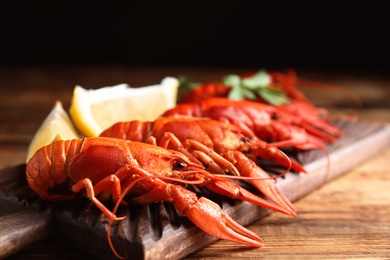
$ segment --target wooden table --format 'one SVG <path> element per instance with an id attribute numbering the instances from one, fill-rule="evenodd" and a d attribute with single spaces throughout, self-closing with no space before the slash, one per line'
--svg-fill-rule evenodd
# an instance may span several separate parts
<path id="1" fill-rule="evenodd" d="M 219 241 L 187 257 L 187 259 L 233 259 L 241 258 L 276 259 L 390 259 L 390 172 L 389 167 L 390 147 L 381 154 L 374 157 L 347 173 L 327 184 L 320 189 L 294 203 L 298 211 L 298 217 L 293 218 L 277 213 L 273 213 L 247 227 L 261 236 L 266 242 L 265 248 L 259 249 L 250 249 L 228 241 Z M 74 86 L 78 84 L 86 88 L 98 88 L 125 82 L 135 86 L 141 86 L 158 83 L 165 76 L 186 75 L 197 81 L 204 81 L 217 78 L 228 73 L 236 73 L 249 71 L 245 69 L 157 68 L 114 67 L 80 67 L 0 68 L 0 169 L 19 164 L 24 162 L 28 145 L 37 129 L 51 109 L 56 100 L 61 100 L 65 108 L 69 106 Z M 366 106 L 362 108 L 354 108 L 361 120 L 390 123 L 390 78 L 383 75 L 298 71 L 298 75 L 313 80 L 339 84 L 352 89 L 361 96 Z M 13 255 L 8 259 L 46 259 L 55 257 L 57 259 L 94 259 L 88 255 L 67 245 L 51 239 L 39 242 Z M 332 112 L 349 112 L 353 106 L 350 97 L 333 93 L 329 98 L 316 100 L 321 104 L 330 107 Z"/>

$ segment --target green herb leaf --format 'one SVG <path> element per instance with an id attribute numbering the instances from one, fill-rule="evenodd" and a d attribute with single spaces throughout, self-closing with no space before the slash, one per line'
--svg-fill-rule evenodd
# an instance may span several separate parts
<path id="1" fill-rule="evenodd" d="M 228 75 L 224 77 L 222 81 L 224 85 L 229 86 L 231 86 L 233 88 L 239 88 L 241 84 L 241 78 L 237 75 Z"/>
<path id="2" fill-rule="evenodd" d="M 288 98 L 285 93 L 281 90 L 270 88 L 262 88 L 257 90 L 257 94 L 266 101 L 270 104 L 275 106 L 283 104 L 288 104 L 289 102 Z"/>
<path id="3" fill-rule="evenodd" d="M 286 104 L 289 102 L 288 98 L 285 93 L 281 90 L 270 88 L 272 81 L 271 77 L 265 70 L 261 70 L 255 74 L 251 77 L 246 78 L 242 78 L 237 75 L 229 75 L 223 78 L 222 82 L 223 84 L 232 88 L 228 96 L 228 98 L 235 100 L 254 99 L 258 96 L 262 98 L 271 105 L 275 105 Z"/>
<path id="4" fill-rule="evenodd" d="M 190 90 L 194 89 L 200 85 L 200 83 L 196 83 L 189 79 L 188 77 L 184 76 L 180 76 L 178 77 L 179 83 L 179 88 L 183 88 L 189 90 Z"/>
<path id="5" fill-rule="evenodd" d="M 241 100 L 245 99 L 245 98 L 241 89 L 237 87 L 232 87 L 231 91 L 229 93 L 228 98 L 234 100 Z"/>
<path id="6" fill-rule="evenodd" d="M 281 90 L 269 87 L 272 83 L 272 78 L 265 70 L 261 70 L 249 78 L 242 78 L 238 75 L 233 74 L 225 76 L 222 80 L 222 82 L 224 85 L 232 88 L 229 93 L 228 98 L 234 100 L 240 100 L 249 99 L 253 100 L 257 97 L 260 97 L 270 104 L 275 105 L 288 104 L 289 102 L 287 95 Z M 201 84 L 195 83 L 186 77 L 180 75 L 179 80 L 179 86 L 187 90 L 191 90 L 195 88 Z"/>
<path id="7" fill-rule="evenodd" d="M 256 93 L 249 89 L 242 88 L 241 91 L 244 97 L 252 100 L 256 99 Z"/>
<path id="8" fill-rule="evenodd" d="M 271 84 L 272 82 L 272 80 L 269 74 L 262 70 L 260 71 L 251 77 L 242 79 L 242 85 L 245 87 L 250 89 L 265 88 Z"/>

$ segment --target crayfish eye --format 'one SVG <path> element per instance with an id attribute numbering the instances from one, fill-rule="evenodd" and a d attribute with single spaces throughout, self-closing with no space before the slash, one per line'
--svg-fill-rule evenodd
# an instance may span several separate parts
<path id="1" fill-rule="evenodd" d="M 183 170 L 187 167 L 186 163 L 181 160 L 176 159 L 176 160 L 173 161 L 172 168 L 174 170 Z"/>
<path id="2" fill-rule="evenodd" d="M 276 120 L 278 120 L 280 117 L 280 115 L 276 113 L 274 113 L 271 115 L 271 119 Z"/>

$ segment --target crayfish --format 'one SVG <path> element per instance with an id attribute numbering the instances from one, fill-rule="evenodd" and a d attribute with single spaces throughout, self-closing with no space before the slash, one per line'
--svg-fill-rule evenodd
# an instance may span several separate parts
<path id="1" fill-rule="evenodd" d="M 194 162 L 197 162 L 207 166 L 207 170 L 215 174 L 225 174 L 227 172 L 233 175 L 247 177 L 247 181 L 250 183 L 275 203 L 271 208 L 270 203 L 266 204 L 252 201 L 251 202 L 289 215 L 296 216 L 296 211 L 294 207 L 286 197 L 277 188 L 275 179 L 270 177 L 267 173 L 255 163 L 255 159 L 259 157 L 286 167 L 286 172 L 291 168 L 300 172 L 305 172 L 304 168 L 298 163 L 290 159 L 280 150 L 256 138 L 254 134 L 249 131 L 243 132 L 233 125 L 206 118 L 178 117 L 170 118 L 159 118 L 154 121 L 144 122 L 139 121 L 119 122 L 110 127 L 101 133 L 100 136 L 127 139 L 133 141 L 146 142 L 166 148 L 174 149 L 183 153 Z M 243 196 L 238 199 L 249 200 L 248 196 Z"/>
<path id="2" fill-rule="evenodd" d="M 333 142 L 334 138 L 326 133 L 319 130 L 311 124 L 304 121 L 297 115 L 288 113 L 280 108 L 257 102 L 244 100 L 231 100 L 227 98 L 220 98 L 216 97 L 193 103 L 184 103 L 180 104 L 161 115 L 163 117 L 187 116 L 192 117 L 206 117 L 220 121 L 230 123 L 238 127 L 241 132 L 252 132 L 260 139 L 279 147 L 285 147 L 294 146 L 298 149 L 305 150 L 324 148 L 324 141 Z M 331 131 L 337 136 L 341 133 L 335 128 L 330 126 L 325 129 Z"/>
<path id="3" fill-rule="evenodd" d="M 241 226 L 231 218 L 214 202 L 204 197 L 199 197 L 184 186 L 188 184 L 204 187 L 215 193 L 228 197 L 242 200 L 292 216 L 296 216 L 296 209 L 277 187 L 275 178 L 261 168 L 259 158 L 272 162 L 285 170 L 280 176 L 289 171 L 305 172 L 304 166 L 288 157 L 280 148 L 293 147 L 299 150 L 322 149 L 326 152 L 325 142 L 331 143 L 343 133 L 328 122 L 327 113 L 311 104 L 302 93 L 296 90 L 296 78 L 293 72 L 285 77 L 281 74 L 271 73 L 273 87 L 283 89 L 290 99 L 288 104 L 273 106 L 265 103 L 259 97 L 255 100 L 231 100 L 227 98 L 231 88 L 221 83 L 206 83 L 193 91 L 184 100 L 185 102 L 167 111 L 156 120 L 148 122 L 135 121 L 129 122 L 119 122 L 102 132 L 99 137 L 60 141 L 55 142 L 38 150 L 28 163 L 26 169 L 27 180 L 30 186 L 42 199 L 50 201 L 75 200 L 81 191 L 96 205 L 109 220 L 108 231 L 112 221 L 120 221 L 125 218 L 115 215 L 116 210 L 111 211 L 102 202 L 111 199 L 118 205 L 145 204 L 162 201 L 172 203 L 177 210 L 205 232 L 218 238 L 229 240 L 255 247 L 261 247 L 264 241 L 254 233 Z M 269 200 L 263 198 L 249 191 L 233 180 L 241 180 L 249 183 L 266 196 Z M 115 250 L 107 233 L 109 243 L 116 256 L 121 257 Z"/>
<path id="4" fill-rule="evenodd" d="M 341 130 L 331 124 L 329 112 L 325 109 L 316 107 L 303 93 L 297 89 L 298 84 L 307 85 L 314 84 L 314 86 L 322 84 L 315 82 L 308 82 L 298 79 L 294 70 L 288 70 L 286 74 L 274 71 L 268 72 L 270 78 L 270 82 L 268 88 L 277 91 L 286 95 L 286 99 L 282 102 L 272 105 L 268 102 L 270 100 L 252 93 L 250 99 L 244 95 L 241 100 L 233 100 L 228 97 L 233 88 L 225 82 L 221 81 L 203 83 L 192 90 L 182 99 L 180 104 L 164 113 L 162 117 L 169 117 L 177 115 L 183 115 L 195 117 L 206 117 L 234 124 L 244 131 L 248 128 L 256 134 L 259 139 L 264 140 L 280 147 L 293 146 L 300 150 L 308 150 L 320 148 L 324 150 L 324 141 L 330 143 L 342 135 Z M 256 76 L 256 73 L 248 73 L 239 77 L 243 80 L 250 79 Z M 323 84 L 326 87 L 333 88 L 335 87 Z"/>
<path id="5" fill-rule="evenodd" d="M 52 202 L 77 199 L 79 193 L 84 190 L 86 195 L 102 212 L 111 221 L 119 221 L 124 219 L 107 208 L 102 202 L 111 198 L 118 204 L 125 206 L 129 204 L 144 204 L 162 201 L 173 203 L 177 210 L 184 215 L 204 232 L 219 238 L 233 241 L 255 247 L 263 246 L 263 240 L 254 233 L 241 226 L 232 219 L 214 202 L 204 197 L 198 198 L 195 193 L 185 188 L 181 184 L 191 184 L 206 187 L 212 191 L 232 198 L 245 199 L 253 203 L 282 211 L 278 206 L 251 193 L 230 180 L 206 171 L 203 165 L 192 161 L 180 152 L 140 142 L 135 142 L 117 138 L 97 137 L 89 138 L 57 141 L 39 149 L 29 161 L 26 168 L 26 175 L 29 186 L 43 199 Z M 119 257 L 112 245 L 108 234 L 110 245 L 115 254 Z M 128 194 L 122 193 L 128 190 Z"/>

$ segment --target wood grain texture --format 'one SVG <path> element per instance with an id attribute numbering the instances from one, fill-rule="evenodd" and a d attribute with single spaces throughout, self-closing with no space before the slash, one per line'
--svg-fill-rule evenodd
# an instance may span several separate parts
<path id="1" fill-rule="evenodd" d="M 47 237 L 53 221 L 49 215 L 32 209 L 26 209 L 4 216 L 0 218 L 0 258 L 2 259 L 15 253 Z"/>

